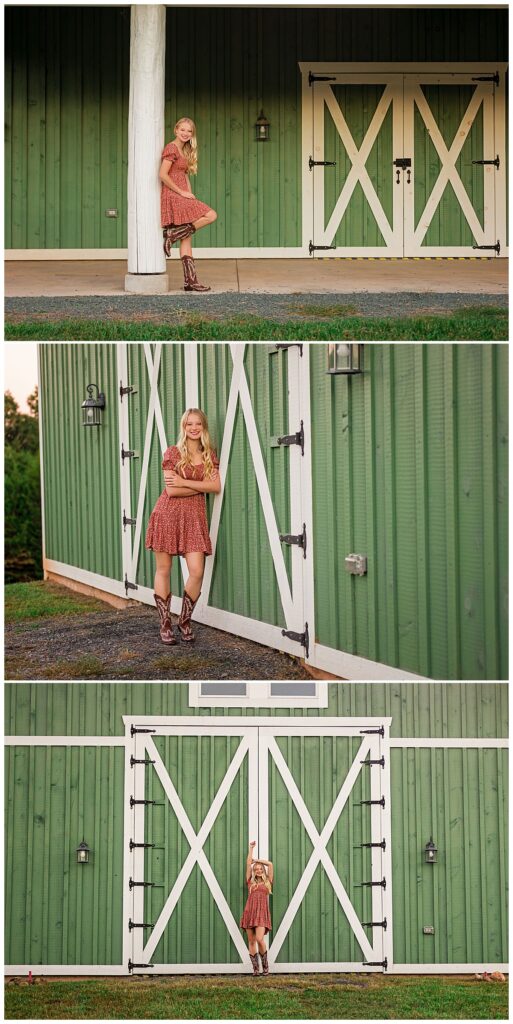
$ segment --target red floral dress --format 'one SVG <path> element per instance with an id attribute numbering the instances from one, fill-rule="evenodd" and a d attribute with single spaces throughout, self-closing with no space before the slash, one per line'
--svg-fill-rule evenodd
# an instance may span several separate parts
<path id="1" fill-rule="evenodd" d="M 165 227 L 171 224 L 176 225 L 193 222 L 210 211 L 210 207 L 195 198 L 188 199 L 179 195 L 162 182 L 161 187 L 161 226 Z M 170 178 L 177 187 L 185 191 L 189 189 L 189 184 L 187 176 L 188 164 L 187 160 L 179 151 L 175 143 L 168 143 L 162 154 L 162 160 L 172 161 L 168 173 Z"/>
<path id="2" fill-rule="evenodd" d="M 266 885 L 260 882 L 251 892 L 250 887 L 252 883 L 247 881 L 248 889 L 248 897 L 239 926 L 244 929 L 260 927 L 264 927 L 266 935 L 272 928 L 269 906 L 269 894 Z"/>
<path id="3" fill-rule="evenodd" d="M 182 555 L 188 552 L 202 552 L 212 555 L 212 548 L 208 530 L 205 494 L 201 492 L 185 497 L 170 497 L 165 489 L 157 501 L 151 514 L 147 528 L 145 546 L 155 551 Z M 179 450 L 176 446 L 170 446 L 164 454 L 162 465 L 163 470 L 174 470 L 181 457 Z M 204 469 L 202 465 L 179 470 L 181 475 L 185 473 L 184 486 L 187 479 L 204 480 Z M 216 469 L 219 465 L 216 455 L 212 453 L 213 463 Z"/>

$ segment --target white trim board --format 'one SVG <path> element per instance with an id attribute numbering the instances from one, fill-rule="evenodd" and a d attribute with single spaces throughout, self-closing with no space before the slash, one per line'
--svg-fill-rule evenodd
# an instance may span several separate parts
<path id="1" fill-rule="evenodd" d="M 189 682 L 189 706 L 194 707 L 262 707 L 291 708 L 296 707 L 319 708 L 328 706 L 328 691 L 326 683 L 315 682 L 315 694 L 306 696 L 295 695 L 281 696 L 271 695 L 272 683 L 259 682 L 245 683 L 246 695 L 201 695 L 201 689 L 202 683 Z"/>
<path id="2" fill-rule="evenodd" d="M 16 736 L 12 735 L 4 737 L 4 745 L 9 746 L 66 746 L 117 747 L 124 747 L 127 739 L 123 736 L 59 736 L 55 735 L 45 736 Z"/>
<path id="3" fill-rule="evenodd" d="M 51 975 L 76 976 L 128 976 L 127 966 L 121 965 L 54 965 L 27 964 L 23 965 L 5 965 L 4 976 L 26 976 L 30 970 L 33 976 Z M 503 963 L 489 963 L 483 964 L 389 964 L 386 975 L 412 974 L 422 975 L 449 974 L 471 974 L 492 969 L 508 974 L 510 965 Z M 313 963 L 298 964 L 273 964 L 273 974 L 304 973 L 335 973 L 350 971 L 351 964 Z M 156 965 L 151 971 L 147 970 L 140 973 L 188 975 L 203 974 L 210 965 L 190 964 L 180 965 Z M 243 963 L 216 964 L 218 974 L 248 974 L 247 965 Z M 368 968 L 365 973 L 382 973 L 379 968 Z"/>
<path id="4" fill-rule="evenodd" d="M 77 261 L 118 260 L 127 261 L 129 251 L 125 248 L 113 249 L 91 248 L 71 248 L 67 249 L 5 249 L 5 261 Z M 232 247 L 198 247 L 194 249 L 194 260 L 211 259 L 311 259 L 308 250 L 301 246 L 293 247 L 247 247 L 236 246 Z M 179 252 L 173 249 L 171 259 L 179 260 Z"/>

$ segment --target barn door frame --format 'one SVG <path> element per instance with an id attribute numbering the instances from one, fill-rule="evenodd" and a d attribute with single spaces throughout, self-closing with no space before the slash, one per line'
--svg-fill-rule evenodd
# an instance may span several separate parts
<path id="1" fill-rule="evenodd" d="M 477 258 L 504 257 L 508 256 L 506 201 L 506 99 L 505 78 L 508 65 L 503 62 L 407 62 L 402 64 L 387 62 L 300 62 L 299 67 L 302 77 L 302 195 L 303 251 L 305 255 L 316 255 L 315 242 L 327 247 L 318 251 L 321 257 L 396 258 L 468 257 Z M 450 181 L 466 218 L 472 224 L 482 250 L 465 246 L 423 247 L 422 242 L 427 226 L 419 225 L 414 231 L 414 172 L 409 183 L 401 170 L 401 188 L 394 192 L 394 224 L 387 247 L 349 247 L 330 250 L 334 231 L 319 230 L 315 222 L 324 217 L 323 167 L 312 166 L 311 161 L 325 158 L 314 135 L 316 106 L 323 106 L 331 93 L 329 75 L 356 82 L 390 81 L 380 102 L 382 106 L 387 93 L 391 104 L 403 104 L 398 116 L 402 122 L 401 129 L 394 125 L 394 147 L 403 139 L 404 157 L 411 155 L 413 172 L 413 115 L 416 98 L 421 100 L 421 115 L 430 131 L 442 165 L 439 176 L 432 193 L 436 196 L 446 181 Z M 446 147 L 434 119 L 419 95 L 420 83 L 436 79 L 451 82 L 461 79 L 471 81 L 474 76 L 495 79 L 493 91 L 483 82 L 479 82 L 466 114 L 451 146 Z M 472 124 L 464 123 L 469 112 L 475 115 L 482 102 L 486 118 L 484 143 L 486 159 L 500 158 L 498 167 L 490 167 L 485 174 L 485 206 L 493 206 L 482 230 L 454 165 Z M 337 115 L 339 133 L 347 146 L 352 165 L 347 181 L 360 180 L 372 208 L 380 203 L 365 172 L 365 161 L 381 124 L 379 104 L 360 149 L 355 146 L 342 115 Z M 400 233 L 404 236 L 404 249 L 397 253 L 391 239 Z M 403 202 L 403 225 L 396 225 L 396 212 Z M 436 207 L 430 195 L 425 208 L 433 214 Z M 404 78 L 404 88 L 392 83 L 393 75 Z M 320 186 L 316 194 L 314 186 L 314 174 Z M 493 251 L 498 240 L 501 251 Z M 318 129 L 322 144 L 322 124 Z"/>
<path id="2" fill-rule="evenodd" d="M 123 716 L 125 731 L 125 800 L 123 890 L 123 962 L 128 973 L 184 974 L 246 973 L 251 966 L 245 941 L 203 849 L 232 784 L 247 755 L 248 759 L 248 821 L 251 837 L 256 836 L 260 855 L 267 857 L 269 845 L 268 758 L 271 754 L 314 848 L 284 918 L 269 946 L 269 958 L 274 973 L 353 971 L 382 972 L 393 964 L 390 786 L 390 717 L 312 718 L 305 724 L 289 718 L 215 716 L 199 718 L 163 716 Z M 370 944 L 326 848 L 362 767 L 362 758 L 384 758 L 383 765 L 371 766 L 371 800 L 384 802 L 371 806 L 371 841 L 379 843 L 385 837 L 385 849 L 372 848 L 371 871 L 374 883 L 386 879 L 385 889 L 378 885 L 372 888 L 372 921 L 387 921 L 387 927 L 375 929 L 375 942 Z M 153 964 L 152 957 L 190 875 L 197 863 L 240 957 L 240 962 L 225 964 Z M 323 866 L 366 960 L 353 963 L 278 963 L 276 959 L 319 862 Z M 237 736 L 241 740 L 199 831 L 194 830 L 152 737 L 157 736 Z M 276 736 L 358 736 L 361 743 L 322 830 L 318 831 L 277 745 Z M 145 942 L 144 915 L 144 886 L 145 850 L 140 844 L 145 842 L 145 773 L 151 762 L 191 849 L 168 894 L 161 912 Z"/>

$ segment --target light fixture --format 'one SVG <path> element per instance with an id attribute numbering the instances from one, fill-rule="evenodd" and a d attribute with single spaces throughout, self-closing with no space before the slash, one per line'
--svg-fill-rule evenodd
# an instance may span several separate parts
<path id="1" fill-rule="evenodd" d="M 328 343 L 328 373 L 333 374 L 356 374 L 363 372 L 363 345 L 356 343 L 351 344 L 339 342 Z"/>
<path id="2" fill-rule="evenodd" d="M 425 862 L 431 864 L 437 863 L 437 857 L 438 849 L 431 835 L 429 842 L 426 843 L 425 848 Z"/>
<path id="3" fill-rule="evenodd" d="M 101 412 L 105 407 L 105 396 L 98 388 L 97 384 L 89 384 L 86 389 L 89 396 L 82 404 L 82 424 L 85 426 L 97 426 L 101 425 Z M 92 395 L 94 387 L 97 392 L 97 397 L 95 400 Z"/>
<path id="4" fill-rule="evenodd" d="M 256 141 L 263 142 L 269 140 L 270 123 L 265 116 L 262 108 L 255 124 L 255 135 Z"/>
<path id="5" fill-rule="evenodd" d="M 89 859 L 91 851 L 87 843 L 83 839 L 79 846 L 78 846 L 76 850 L 77 858 L 77 863 L 82 865 L 89 863 Z"/>

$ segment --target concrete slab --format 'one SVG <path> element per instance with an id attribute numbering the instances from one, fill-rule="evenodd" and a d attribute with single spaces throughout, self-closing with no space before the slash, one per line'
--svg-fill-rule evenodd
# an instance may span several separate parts
<path id="1" fill-rule="evenodd" d="M 201 281 L 211 285 L 213 293 L 234 292 L 264 294 L 311 294 L 330 293 L 334 294 L 396 292 L 483 294 L 508 294 L 508 259 L 450 260 L 420 260 L 270 259 L 218 260 L 198 258 L 198 276 Z M 126 296 L 124 285 L 127 264 L 124 260 L 73 261 L 15 261 L 5 263 L 5 297 L 74 296 Z M 169 294 L 183 294 L 181 267 L 177 258 L 168 262 Z"/>

